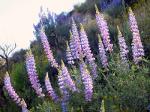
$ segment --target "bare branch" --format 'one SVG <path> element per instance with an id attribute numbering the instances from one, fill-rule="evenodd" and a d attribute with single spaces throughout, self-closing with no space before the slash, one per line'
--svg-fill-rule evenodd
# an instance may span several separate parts
<path id="1" fill-rule="evenodd" d="M 15 50 L 16 46 L 16 44 L 14 44 L 14 46 L 6 44 L 2 47 L 3 46 L 0 46 L 0 50 L 2 54 L 0 54 L 0 58 L 4 59 L 6 63 L 6 65 L 5 63 L 7 71 L 9 71 L 9 66 L 10 68 L 9 61 L 9 55 Z"/>
<path id="2" fill-rule="evenodd" d="M 16 42 L 15 44 L 11 49 L 9 46 L 10 50 L 8 53 L 8 57 L 10 54 L 11 53 L 16 49 Z"/>
<path id="3" fill-rule="evenodd" d="M 0 49 L 2 52 L 3 57 L 6 57 L 4 58 L 8 57 L 9 57 L 9 56 L 16 48 L 16 42 L 13 47 L 11 45 L 7 45 L 7 44 L 2 47 L 1 45 L 0 48 Z"/>
<path id="4" fill-rule="evenodd" d="M 2 51 L 4 56 L 6 55 L 6 51 L 5 47 L 0 46 L 0 50 Z"/>
<path id="5" fill-rule="evenodd" d="M 3 59 L 7 59 L 2 55 L 0 55 L 0 57 Z"/>

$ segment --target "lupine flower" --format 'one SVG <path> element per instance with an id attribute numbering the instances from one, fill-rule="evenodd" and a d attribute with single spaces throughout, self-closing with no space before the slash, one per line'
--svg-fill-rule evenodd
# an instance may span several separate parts
<path id="1" fill-rule="evenodd" d="M 131 8 L 129 8 L 129 23 L 131 31 L 133 36 L 132 43 L 132 49 L 133 57 L 135 64 L 138 64 L 141 60 L 144 55 L 143 45 L 142 44 L 139 31 L 138 28 L 137 22 L 134 14 Z"/>
<path id="2" fill-rule="evenodd" d="M 54 60 L 53 54 L 50 47 L 47 37 L 43 30 L 43 28 L 40 33 L 40 36 L 41 40 L 44 50 L 49 62 L 50 62 L 52 66 L 57 68 L 58 66 L 58 64 L 55 59 Z"/>
<path id="3" fill-rule="evenodd" d="M 85 31 L 82 24 L 80 24 L 80 41 L 82 50 L 84 57 L 85 55 L 90 65 L 91 70 L 94 77 L 95 79 L 97 76 L 97 66 L 94 61 L 95 59 L 93 56 L 92 52 L 91 51 L 88 39 Z"/>
<path id="4" fill-rule="evenodd" d="M 90 48 L 87 36 L 82 24 L 80 24 L 80 40 L 82 51 L 84 56 L 86 56 L 89 62 L 92 61 L 96 60 L 95 59 L 93 56 L 93 55 Z"/>
<path id="5" fill-rule="evenodd" d="M 63 93 L 63 91 L 66 87 L 64 81 L 64 77 L 62 75 L 61 71 L 59 69 L 58 82 L 58 83 L 61 93 Z"/>
<path id="6" fill-rule="evenodd" d="M 26 66 L 28 74 L 29 79 L 31 83 L 32 87 L 35 91 L 36 93 L 39 97 L 43 97 L 45 95 L 42 93 L 42 89 L 38 79 L 38 75 L 36 69 L 34 57 L 31 52 L 31 50 L 27 52 L 26 57 Z"/>
<path id="7" fill-rule="evenodd" d="M 102 43 L 100 35 L 98 33 L 98 38 L 99 44 L 98 42 L 99 50 L 99 55 L 101 62 L 102 66 L 105 68 L 109 67 L 108 66 L 108 62 L 105 50 L 103 43 Z"/>
<path id="8" fill-rule="evenodd" d="M 13 87 L 12 86 L 10 79 L 10 77 L 7 71 L 6 74 L 4 78 L 4 86 L 7 91 L 9 95 L 15 103 L 19 106 L 23 108 L 22 111 L 23 112 L 28 112 L 27 106 L 24 100 L 21 99 L 15 91 Z M 24 111 L 25 110 L 27 111 Z"/>
<path id="9" fill-rule="evenodd" d="M 65 78 L 62 74 L 62 72 L 63 71 L 59 70 L 58 79 L 58 83 L 60 91 L 63 96 L 68 96 L 69 95 L 69 91 L 68 93 L 67 88 L 65 82 Z"/>
<path id="10" fill-rule="evenodd" d="M 66 56 L 68 64 L 74 64 L 73 56 L 72 56 L 70 48 L 68 44 L 68 41 L 67 44 Z"/>
<path id="11" fill-rule="evenodd" d="M 7 91 L 9 95 L 13 100 L 16 104 L 21 105 L 21 99 L 15 91 L 11 84 L 10 78 L 8 72 L 7 72 L 4 78 L 4 86 Z"/>
<path id="12" fill-rule="evenodd" d="M 63 71 L 59 70 L 58 81 L 59 88 L 62 95 L 61 108 L 62 106 L 62 112 L 67 112 L 67 102 L 69 98 L 69 93 L 66 86 L 65 82 L 65 78 L 62 74 L 62 72 Z"/>
<path id="13" fill-rule="evenodd" d="M 86 67 L 85 63 L 82 61 L 80 64 L 80 70 L 82 81 L 84 85 L 85 101 L 86 100 L 87 101 L 91 101 L 92 100 L 93 90 L 93 84 L 92 79 L 89 72 Z"/>
<path id="14" fill-rule="evenodd" d="M 67 87 L 72 91 L 74 92 L 77 91 L 76 85 L 75 84 L 71 78 L 70 73 L 69 74 L 68 70 L 63 61 L 61 61 L 61 69 L 62 73 L 61 71 L 63 78 L 64 76 L 64 82 Z"/>
<path id="15" fill-rule="evenodd" d="M 125 40 L 120 31 L 118 26 L 117 25 L 118 33 L 118 37 L 120 49 L 120 55 L 121 59 L 124 64 L 127 64 L 127 56 L 129 51 L 126 44 Z"/>
<path id="16" fill-rule="evenodd" d="M 52 87 L 48 76 L 48 73 L 46 73 L 45 80 L 45 84 L 47 92 L 48 90 L 48 94 L 51 98 L 52 96 L 52 98 L 56 103 L 58 101 L 58 97 Z"/>
<path id="17" fill-rule="evenodd" d="M 71 30 L 70 32 L 70 39 L 69 44 L 72 56 L 73 56 L 73 59 L 79 59 L 79 51 L 78 53 L 76 42 L 74 41 L 75 39 L 74 40 Z"/>
<path id="18" fill-rule="evenodd" d="M 80 43 L 79 35 L 77 27 L 75 22 L 73 18 L 72 19 L 72 28 L 73 40 L 77 51 L 79 55 L 82 54 L 82 51 Z"/>
<path id="19" fill-rule="evenodd" d="M 113 44 L 110 43 L 110 39 L 109 30 L 106 20 L 104 18 L 103 14 L 100 13 L 96 5 L 95 4 L 96 14 L 96 21 L 99 29 L 101 33 L 102 39 L 104 46 L 106 49 L 106 51 L 112 52 L 113 50 Z"/>
<path id="20" fill-rule="evenodd" d="M 97 66 L 95 62 L 94 61 L 90 61 L 92 62 L 89 62 L 89 64 L 91 71 L 92 76 L 93 74 L 93 79 L 97 78 L 98 74 L 97 76 Z"/>

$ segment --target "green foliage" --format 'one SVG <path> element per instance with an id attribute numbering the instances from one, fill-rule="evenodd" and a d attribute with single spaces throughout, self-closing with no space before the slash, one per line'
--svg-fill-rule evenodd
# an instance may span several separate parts
<path id="1" fill-rule="evenodd" d="M 77 83 L 81 85 L 77 87 L 81 90 L 80 93 L 76 93 L 72 94 L 71 95 L 69 103 L 69 110 L 72 112 L 95 112 L 101 109 L 102 104 L 103 110 L 104 108 L 106 112 L 144 112 L 149 103 L 149 98 L 148 100 L 149 93 L 150 79 L 148 74 L 150 69 L 149 70 L 149 65 L 145 63 L 141 66 L 140 67 L 136 66 L 132 63 L 130 63 L 130 68 L 121 64 L 119 59 L 115 54 L 113 59 L 111 59 L 109 64 L 110 66 L 108 71 L 103 70 L 99 65 L 99 75 L 98 79 L 95 80 L 94 85 L 94 91 L 93 100 L 90 102 L 85 102 L 84 97 L 83 89 L 84 89 L 80 82 L 78 69 L 74 68 L 71 71 L 72 74 L 74 74 L 73 76 Z M 105 101 L 105 107 L 103 103 L 101 104 L 101 103 L 102 99 L 106 100 Z"/>
<path id="2" fill-rule="evenodd" d="M 30 109 L 30 112 L 61 112 L 60 109 L 60 107 L 52 102 L 48 101 L 44 101 L 42 104 L 38 104 L 37 106 Z"/>
<path id="3" fill-rule="evenodd" d="M 98 82 L 103 82 L 100 80 L 105 80 L 106 83 L 95 84 L 97 85 L 96 90 L 98 91 L 98 95 L 100 95 L 100 97 L 104 98 L 106 102 L 106 111 L 111 112 L 110 110 L 112 110 L 116 112 L 128 111 L 129 112 L 143 112 L 148 105 L 149 101 L 148 99 L 149 93 L 150 79 L 148 75 L 149 71 L 149 70 L 148 66 L 143 66 L 139 69 L 137 66 L 133 65 L 131 65 L 131 69 L 126 68 L 118 62 L 114 61 L 116 62 L 114 64 L 113 60 L 110 64 L 110 69 L 107 73 L 100 70 L 100 74 L 102 74 L 101 78 L 99 78 L 100 81 Z"/>
<path id="4" fill-rule="evenodd" d="M 104 100 L 102 100 L 101 105 L 101 112 L 105 112 L 105 107 Z"/>
<path id="5" fill-rule="evenodd" d="M 0 107 L 0 112 L 16 112 L 21 111 L 19 107 L 17 107 L 15 103 L 13 101 L 9 100 L 9 98 L 6 99 L 9 101 L 5 102 L 8 104 L 2 107 Z"/>

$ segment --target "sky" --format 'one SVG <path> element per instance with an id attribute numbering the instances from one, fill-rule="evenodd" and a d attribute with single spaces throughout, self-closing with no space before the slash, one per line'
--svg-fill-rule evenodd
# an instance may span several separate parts
<path id="1" fill-rule="evenodd" d="M 64 12 L 68 12 L 72 10 L 74 5 L 77 4 L 79 4 L 85 1 L 86 0 L 0 0 L 0 44 L 1 46 L 5 44 L 12 44 L 16 43 L 17 45 L 17 49 L 15 50 L 18 50 L 22 48 L 25 49 L 29 48 L 30 42 L 33 40 L 35 40 L 35 36 L 33 34 L 33 24 L 36 24 L 38 21 L 38 15 L 41 5 L 46 11 L 47 7 L 51 12 L 54 12 L 58 14 L 64 11 Z"/>

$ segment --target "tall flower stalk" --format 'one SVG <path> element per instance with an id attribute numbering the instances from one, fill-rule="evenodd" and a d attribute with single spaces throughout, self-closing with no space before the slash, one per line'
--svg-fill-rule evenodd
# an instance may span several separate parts
<path id="1" fill-rule="evenodd" d="M 84 57 L 85 55 L 90 65 L 91 70 L 94 77 L 95 79 L 97 76 L 97 66 L 95 62 L 94 63 L 95 58 L 94 58 L 91 50 L 90 47 L 86 32 L 85 31 L 82 24 L 80 24 L 80 41 L 82 50 Z"/>
<path id="2" fill-rule="evenodd" d="M 67 112 L 68 108 L 67 110 L 67 107 L 68 103 L 67 105 L 69 98 L 69 91 L 67 90 L 71 90 L 73 92 L 77 91 L 76 85 L 75 84 L 71 78 L 70 74 L 67 69 L 67 68 L 64 63 L 65 62 L 61 61 L 61 66 L 59 70 L 58 69 L 59 73 L 58 78 L 58 83 L 62 96 L 61 104 L 62 110 L 63 112 Z"/>
<path id="3" fill-rule="evenodd" d="M 72 65 L 73 64 L 74 64 L 73 56 L 72 55 L 71 50 L 68 44 L 68 42 L 66 42 L 67 45 L 66 56 L 68 64 Z"/>
<path id="4" fill-rule="evenodd" d="M 66 86 L 65 82 L 65 78 L 62 74 L 62 72 L 63 71 L 59 70 L 58 81 L 59 88 L 62 95 L 61 104 L 62 112 L 67 112 L 68 108 L 67 110 L 67 103 L 69 99 L 69 93 Z"/>
<path id="5" fill-rule="evenodd" d="M 128 48 L 125 41 L 124 37 L 123 37 L 121 32 L 118 26 L 117 25 L 118 33 L 118 38 L 120 50 L 120 57 L 123 64 L 127 64 L 127 56 L 129 52 Z"/>
<path id="6" fill-rule="evenodd" d="M 87 36 L 87 35 L 84 29 L 82 24 L 80 22 L 80 42 L 82 50 L 84 56 L 86 56 L 88 61 L 90 62 L 95 60 L 95 58 L 94 58 L 90 48 L 89 42 Z"/>
<path id="7" fill-rule="evenodd" d="M 91 71 L 92 76 L 93 74 L 93 79 L 96 79 L 98 76 L 97 70 L 97 66 L 95 62 L 94 61 L 90 61 L 92 62 L 89 62 L 90 69 Z"/>
<path id="8" fill-rule="evenodd" d="M 17 94 L 12 86 L 10 79 L 10 77 L 7 71 L 4 78 L 4 86 L 9 95 L 16 104 L 22 108 L 22 112 L 28 112 L 27 106 L 24 100 L 19 97 L 18 94 Z"/>
<path id="9" fill-rule="evenodd" d="M 62 74 L 62 72 L 63 71 L 59 70 L 58 81 L 58 83 L 60 91 L 63 96 L 64 97 L 66 98 L 69 94 L 69 93 L 66 86 L 65 82 L 65 78 Z M 64 99 L 65 98 L 63 98 L 63 99 Z"/>
<path id="10" fill-rule="evenodd" d="M 99 12 L 99 11 L 96 5 L 95 4 L 96 14 L 96 21 L 99 29 L 101 33 L 102 39 L 104 46 L 106 49 L 106 51 L 109 51 L 111 53 L 113 50 L 113 44 L 111 44 L 110 39 L 109 30 L 106 20 L 104 18 L 103 14 Z"/>
<path id="11" fill-rule="evenodd" d="M 91 101 L 92 100 L 93 92 L 93 84 L 92 79 L 88 70 L 87 69 L 87 68 L 84 62 L 82 61 L 81 60 L 80 67 L 80 72 L 81 76 L 84 86 L 85 100 L 87 101 Z"/>
<path id="12" fill-rule="evenodd" d="M 129 8 L 129 23 L 133 38 L 132 41 L 132 49 L 133 57 L 135 64 L 138 64 L 141 60 L 144 55 L 143 45 L 142 44 L 139 31 L 138 28 L 137 22 L 134 14 L 131 8 Z"/>
<path id="13" fill-rule="evenodd" d="M 103 43 L 102 43 L 100 35 L 98 33 L 98 43 L 99 51 L 99 55 L 101 62 L 102 66 L 105 68 L 109 67 L 108 66 L 108 62 L 105 49 Z"/>
<path id="14" fill-rule="evenodd" d="M 75 22 L 73 18 L 72 19 L 72 33 L 74 44 L 75 48 L 76 46 L 76 51 L 77 51 L 79 56 L 78 56 L 79 58 L 82 53 L 82 51 L 80 41 L 78 30 Z"/>
<path id="15" fill-rule="evenodd" d="M 40 83 L 39 82 L 38 75 L 36 69 L 34 57 L 31 51 L 32 50 L 29 50 L 26 55 L 26 67 L 28 74 L 29 79 L 31 83 L 32 87 L 35 91 L 38 96 L 40 97 L 44 97 L 44 93 L 43 95 L 42 90 Z"/>
<path id="16" fill-rule="evenodd" d="M 40 37 L 44 50 L 49 62 L 50 62 L 52 66 L 58 68 L 58 64 L 55 59 L 54 60 L 53 54 L 51 49 L 46 35 L 43 29 L 43 27 L 40 32 Z"/>
<path id="17" fill-rule="evenodd" d="M 68 70 L 63 61 L 61 61 L 61 71 L 63 72 L 61 72 L 64 79 L 64 84 L 65 82 L 66 87 L 69 87 L 67 88 L 74 92 L 78 90 L 77 89 L 76 86 L 74 82 L 71 78 L 70 73 L 69 74 Z"/>
<path id="18" fill-rule="evenodd" d="M 79 59 L 79 51 L 78 53 L 76 42 L 73 40 L 75 40 L 73 36 L 71 30 L 70 32 L 70 39 L 69 44 L 72 56 L 73 56 L 73 59 Z"/>
<path id="19" fill-rule="evenodd" d="M 53 88 L 52 87 L 50 80 L 49 81 L 48 73 L 46 73 L 45 80 L 45 84 L 47 92 L 48 90 L 48 95 L 56 102 L 59 100 L 58 97 L 55 92 Z"/>

